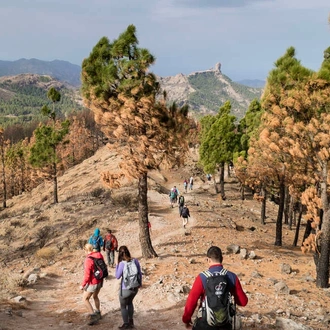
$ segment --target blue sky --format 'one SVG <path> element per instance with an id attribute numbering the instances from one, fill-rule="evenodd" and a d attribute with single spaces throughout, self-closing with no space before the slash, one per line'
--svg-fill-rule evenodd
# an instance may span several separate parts
<path id="1" fill-rule="evenodd" d="M 16 60 L 22 58 L 36 58 L 42 60 L 51 60 L 58 59 L 81 65 L 83 58 L 87 57 L 95 44 L 105 35 L 112 41 L 132 23 L 136 26 L 140 46 L 148 49 L 156 58 L 156 64 L 151 68 L 153 72 L 161 76 L 168 76 L 180 73 L 187 74 L 196 71 L 210 69 L 219 61 L 222 65 L 222 72 L 234 80 L 249 79 L 265 79 L 272 68 L 275 61 L 291 46 L 295 47 L 297 56 L 306 67 L 318 71 L 323 59 L 323 51 L 330 46 L 330 27 L 328 20 L 330 9 L 330 0 L 104 0 L 0 0 L 0 60 Z"/>

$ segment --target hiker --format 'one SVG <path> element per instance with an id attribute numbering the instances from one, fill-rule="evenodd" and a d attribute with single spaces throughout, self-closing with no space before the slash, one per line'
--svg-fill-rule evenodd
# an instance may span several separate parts
<path id="1" fill-rule="evenodd" d="M 103 245 L 103 240 L 101 236 L 100 237 L 100 232 L 99 228 L 96 228 L 93 235 L 89 238 L 87 243 L 92 245 L 93 247 L 93 251 L 98 252 L 100 252 Z"/>
<path id="2" fill-rule="evenodd" d="M 181 215 L 181 212 L 184 205 L 185 200 L 183 195 L 181 194 L 180 194 L 178 199 L 179 211 L 179 215 Z"/>
<path id="3" fill-rule="evenodd" d="M 195 330 L 209 329 L 214 330 L 228 330 L 232 329 L 232 323 L 234 320 L 229 316 L 229 312 L 221 313 L 223 309 L 219 311 L 221 317 L 225 317 L 222 325 L 210 326 L 210 323 L 215 322 L 219 314 L 212 314 L 212 304 L 207 304 L 208 298 L 211 294 L 209 288 L 218 289 L 218 291 L 213 291 L 216 295 L 211 298 L 217 297 L 219 302 L 219 289 L 225 289 L 220 291 L 220 295 L 222 294 L 226 302 L 230 301 L 228 298 L 229 292 L 234 299 L 235 304 L 242 306 L 246 306 L 248 302 L 248 298 L 243 290 L 237 275 L 223 268 L 222 261 L 223 261 L 222 252 L 220 248 L 216 246 L 211 246 L 207 252 L 207 261 L 209 269 L 199 274 L 196 278 L 187 299 L 182 317 L 182 321 L 186 324 L 186 328 L 191 328 Z M 197 305 L 199 298 L 200 302 L 197 317 L 192 327 L 192 322 L 191 318 Z M 218 282 L 214 282 L 209 279 L 217 279 L 216 275 L 220 275 Z M 215 285 L 208 285 L 213 282 Z M 230 310 L 234 312 L 234 308 Z M 219 306 L 214 307 L 219 309 Z M 227 308 L 230 306 L 224 306 Z"/>
<path id="4" fill-rule="evenodd" d="M 187 193 L 188 183 L 189 182 L 185 179 L 183 183 L 185 193 Z"/>
<path id="5" fill-rule="evenodd" d="M 96 279 L 94 275 L 94 261 L 89 257 L 99 258 L 103 258 L 102 254 L 93 250 L 93 246 L 90 244 L 85 244 L 84 249 L 86 256 L 84 263 L 84 276 L 79 290 L 83 290 L 83 301 L 89 313 L 88 318 L 88 325 L 92 325 L 97 323 L 101 319 L 100 306 L 100 301 L 98 297 L 99 292 L 103 285 L 103 279 Z M 93 297 L 95 307 L 95 311 L 90 302 L 90 297 Z"/>
<path id="6" fill-rule="evenodd" d="M 179 193 L 179 192 L 175 185 L 170 191 L 169 195 L 170 199 L 170 203 L 172 208 L 174 207 L 174 205 L 177 201 L 177 197 Z"/>
<path id="7" fill-rule="evenodd" d="M 189 180 L 189 190 L 192 190 L 193 189 L 193 185 L 194 181 L 193 177 L 191 176 Z"/>
<path id="8" fill-rule="evenodd" d="M 121 279 L 121 283 L 119 293 L 119 298 L 121 310 L 121 313 L 123 321 L 123 325 L 118 327 L 120 329 L 130 329 L 134 328 L 134 323 L 133 319 L 134 311 L 133 300 L 142 284 L 142 275 L 141 268 L 139 262 L 136 258 L 132 258 L 130 252 L 126 246 L 121 246 L 119 249 L 118 258 L 118 262 L 116 267 L 116 271 L 115 275 L 117 279 Z M 135 271 L 126 272 L 130 264 L 130 269 L 134 269 Z M 128 277 L 127 274 L 133 274 Z"/>
<path id="9" fill-rule="evenodd" d="M 181 212 L 180 213 L 180 217 L 184 218 L 183 219 L 183 228 L 185 228 L 188 222 L 188 217 L 190 217 L 190 213 L 188 208 L 185 204 L 182 208 Z"/>
<path id="10" fill-rule="evenodd" d="M 110 267 L 114 267 L 115 259 L 115 251 L 119 252 L 118 251 L 118 242 L 116 238 L 112 233 L 111 229 L 109 229 L 107 230 L 107 234 L 104 238 L 103 251 L 107 252 L 106 253 L 108 265 Z"/>
<path id="11" fill-rule="evenodd" d="M 150 234 L 152 234 L 151 224 L 149 220 L 147 223 L 148 229 Z"/>

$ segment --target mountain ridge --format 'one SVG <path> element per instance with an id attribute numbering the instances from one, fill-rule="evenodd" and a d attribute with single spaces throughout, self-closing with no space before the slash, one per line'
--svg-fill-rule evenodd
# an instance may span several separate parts
<path id="1" fill-rule="evenodd" d="M 178 106 L 189 105 L 190 112 L 193 116 L 198 118 L 207 114 L 215 114 L 224 103 L 229 100 L 232 106 L 232 114 L 241 119 L 247 110 L 250 103 L 253 99 L 261 97 L 262 92 L 262 88 L 249 86 L 235 82 L 221 72 L 221 63 L 216 63 L 214 67 L 209 69 L 196 71 L 186 75 L 180 73 L 174 76 L 161 77 L 156 75 L 162 90 L 166 90 L 168 103 L 176 102 Z M 0 77 L 7 76 L 11 77 L 21 74 L 37 74 L 50 76 L 57 80 L 71 84 L 78 92 L 80 85 L 81 67 L 66 61 L 59 60 L 47 61 L 43 61 L 36 59 L 25 59 L 23 58 L 16 61 L 0 61 Z M 250 84 L 257 83 L 251 79 Z"/>

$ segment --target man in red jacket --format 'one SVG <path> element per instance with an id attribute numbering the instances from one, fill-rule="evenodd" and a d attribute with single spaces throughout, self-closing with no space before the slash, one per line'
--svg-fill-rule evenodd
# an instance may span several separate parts
<path id="1" fill-rule="evenodd" d="M 107 229 L 107 234 L 104 238 L 103 251 L 107 252 L 106 253 L 108 265 L 110 267 L 114 267 L 115 260 L 115 256 L 114 255 L 116 250 L 118 253 L 118 243 L 117 239 L 112 233 L 111 229 Z"/>
<path id="2" fill-rule="evenodd" d="M 88 325 L 96 324 L 101 317 L 100 308 L 100 301 L 98 297 L 99 292 L 103 285 L 103 279 L 99 279 L 95 278 L 94 273 L 94 260 L 88 257 L 99 258 L 103 258 L 102 253 L 93 251 L 93 245 L 89 244 L 85 244 L 84 250 L 86 254 L 86 258 L 84 264 L 84 276 L 79 290 L 83 290 L 83 301 L 89 313 L 88 321 Z M 95 312 L 90 302 L 91 296 L 93 298 L 95 306 Z"/>
<path id="3" fill-rule="evenodd" d="M 207 278 L 204 271 L 197 276 L 187 299 L 182 320 L 185 324 L 187 328 L 191 328 L 194 330 L 210 329 L 217 330 L 226 330 L 232 329 L 231 323 L 229 323 L 221 327 L 212 327 L 204 323 L 202 327 L 201 315 L 202 311 L 202 304 L 205 298 L 205 290 Z M 238 306 L 246 306 L 248 301 L 247 297 L 236 274 L 229 271 L 227 271 L 225 275 L 229 286 L 229 291 Z M 208 271 L 213 274 L 216 273 L 220 273 L 223 268 L 222 264 L 223 258 L 221 249 L 216 246 L 211 246 L 207 252 L 207 260 L 209 267 Z M 200 299 L 199 309 L 196 321 L 192 328 L 192 317 L 199 301 Z"/>

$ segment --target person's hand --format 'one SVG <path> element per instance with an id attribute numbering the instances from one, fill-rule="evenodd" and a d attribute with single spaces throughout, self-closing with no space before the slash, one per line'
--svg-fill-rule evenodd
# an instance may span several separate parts
<path id="1" fill-rule="evenodd" d="M 186 330 L 187 329 L 192 329 L 192 324 L 190 321 L 189 323 L 185 323 Z"/>
<path id="2" fill-rule="evenodd" d="M 81 285 L 79 289 L 82 290 L 85 288 L 82 286 Z"/>

